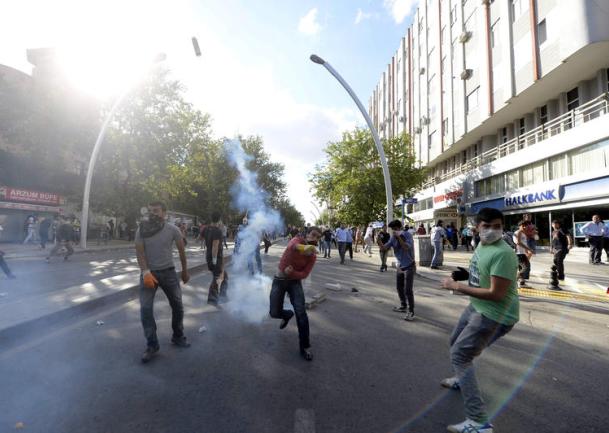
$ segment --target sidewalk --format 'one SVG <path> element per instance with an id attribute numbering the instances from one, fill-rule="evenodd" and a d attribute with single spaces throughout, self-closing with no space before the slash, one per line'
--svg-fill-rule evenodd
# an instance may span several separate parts
<path id="1" fill-rule="evenodd" d="M 607 291 L 609 284 L 609 264 L 597 265 L 588 264 L 588 248 L 578 248 L 572 249 L 565 261 L 565 269 L 566 279 L 558 283 L 562 291 L 549 290 L 550 282 L 550 269 L 553 264 L 553 258 L 548 249 L 540 248 L 531 261 L 531 277 L 527 282 L 527 287 L 519 289 L 521 295 L 541 297 L 548 297 L 566 300 L 580 300 L 598 302 L 609 302 L 609 295 Z M 459 266 L 468 269 L 470 260 L 473 253 L 459 249 L 455 251 L 445 249 L 443 265 L 439 270 L 433 270 L 428 267 L 417 266 L 417 276 L 440 283 L 443 278 L 450 277 L 451 273 Z M 378 254 L 378 248 L 374 248 L 372 257 L 359 253 L 357 257 L 380 265 L 380 260 Z M 395 269 L 395 257 L 390 257 L 387 262 Z M 604 252 L 602 259 L 606 259 Z"/>
<path id="2" fill-rule="evenodd" d="M 0 250 L 5 252 L 5 258 L 8 260 L 25 258 L 46 257 L 55 244 L 52 243 L 47 244 L 46 249 L 42 250 L 39 244 L 28 244 L 24 245 L 19 243 L 0 243 Z M 134 249 L 134 241 L 116 240 L 109 241 L 107 244 L 102 243 L 98 245 L 96 240 L 88 241 L 87 249 L 83 249 L 76 243 L 73 244 L 74 254 L 114 251 L 124 249 Z M 189 237 L 188 242 L 187 249 L 199 249 L 201 243 Z M 229 249 L 233 248 L 234 242 L 227 242 Z"/>

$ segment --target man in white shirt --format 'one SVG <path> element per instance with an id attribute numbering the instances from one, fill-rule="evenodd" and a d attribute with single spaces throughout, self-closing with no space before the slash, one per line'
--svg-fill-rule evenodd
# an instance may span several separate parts
<path id="1" fill-rule="evenodd" d="M 582 232 L 589 238 L 590 252 L 589 263 L 596 265 L 601 265 L 601 256 L 603 245 L 603 240 L 606 228 L 605 225 L 598 214 L 592 216 L 592 221 L 588 222 L 582 228 Z"/>
<path id="2" fill-rule="evenodd" d="M 339 252 L 340 258 L 340 264 L 344 264 L 345 260 L 346 245 L 348 238 L 348 229 L 346 229 L 344 223 L 341 223 L 339 228 L 336 229 L 335 235 Z"/>
<path id="3" fill-rule="evenodd" d="M 434 251 L 431 264 L 431 269 L 439 269 L 440 263 L 441 262 L 442 246 L 443 239 L 446 235 L 446 234 L 442 226 L 443 224 L 442 220 L 438 220 L 437 224 L 432 228 L 430 233 L 431 241 Z"/>

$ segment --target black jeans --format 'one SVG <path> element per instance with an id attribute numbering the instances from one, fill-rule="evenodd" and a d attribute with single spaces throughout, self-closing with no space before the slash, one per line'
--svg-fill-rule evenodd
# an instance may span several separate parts
<path id="1" fill-rule="evenodd" d="M 172 310 L 172 321 L 173 337 L 178 338 L 183 337 L 183 323 L 184 311 L 182 301 L 181 287 L 174 267 L 168 269 L 152 271 L 152 273 L 158 281 L 158 285 L 163 291 L 167 297 Z M 158 288 L 145 288 L 143 281 L 143 277 L 141 274 L 140 279 L 140 305 L 141 319 L 148 347 L 158 348 L 159 344 L 156 332 L 157 328 L 153 312 L 154 297 Z"/>
<path id="2" fill-rule="evenodd" d="M 299 338 L 300 349 L 302 350 L 310 347 L 309 334 L 309 323 L 305 305 L 305 299 L 303 290 L 301 280 L 291 280 L 275 277 L 273 281 L 270 296 L 270 317 L 280 319 L 288 319 L 292 316 L 291 311 L 282 309 L 286 292 L 288 294 L 296 316 Z"/>
<path id="3" fill-rule="evenodd" d="M 564 261 L 566 256 L 566 252 L 562 250 L 557 250 L 559 251 L 555 251 L 554 256 L 553 262 L 557 269 L 558 279 L 560 280 L 564 280 L 565 276 L 564 269 Z"/>
<path id="4" fill-rule="evenodd" d="M 415 267 L 416 266 L 412 265 L 404 268 L 400 268 L 401 273 L 398 271 L 396 278 L 396 287 L 400 301 L 401 307 L 407 307 L 409 312 L 414 312 L 414 303 L 413 282 L 415 271 Z"/>
<path id="5" fill-rule="evenodd" d="M 590 256 L 589 263 L 601 263 L 601 256 L 603 244 L 603 236 L 589 236 L 590 252 Z"/>
<path id="6" fill-rule="evenodd" d="M 387 250 L 380 250 L 381 268 L 382 269 L 387 269 L 387 263 L 386 265 L 388 252 Z"/>
<path id="7" fill-rule="evenodd" d="M 346 245 L 346 251 L 350 252 L 349 253 L 350 260 L 354 259 L 353 258 L 353 247 L 352 249 L 353 243 L 351 242 L 347 242 Z"/>
<path id="8" fill-rule="evenodd" d="M 218 269 L 214 269 L 212 273 L 212 280 L 208 292 L 208 304 L 217 305 L 220 299 L 225 303 L 228 299 L 227 295 L 228 283 L 228 274 L 225 270 L 222 274 L 222 268 Z M 218 280 L 221 276 L 223 278 L 219 286 L 218 284 Z"/>
<path id="9" fill-rule="evenodd" d="M 519 268 L 518 276 L 520 281 L 528 280 L 530 276 L 530 271 L 531 269 L 530 262 L 526 254 L 517 254 L 518 260 L 518 270 Z"/>
<path id="10" fill-rule="evenodd" d="M 5 261 L 1 252 L 0 255 L 0 267 L 4 272 L 6 275 L 7 276 L 11 276 L 12 274 L 9 267 L 8 266 Z"/>

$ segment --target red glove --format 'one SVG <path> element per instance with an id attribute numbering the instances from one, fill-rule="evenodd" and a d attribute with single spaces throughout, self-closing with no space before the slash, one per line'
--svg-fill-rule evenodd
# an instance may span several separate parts
<path id="1" fill-rule="evenodd" d="M 152 274 L 150 270 L 146 270 L 144 273 L 143 277 L 144 285 L 146 288 L 153 289 L 157 287 L 158 283 L 158 281 L 153 274 Z"/>

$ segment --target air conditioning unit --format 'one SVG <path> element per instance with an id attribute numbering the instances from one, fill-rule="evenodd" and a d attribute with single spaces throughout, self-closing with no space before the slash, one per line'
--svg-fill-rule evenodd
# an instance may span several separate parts
<path id="1" fill-rule="evenodd" d="M 400 121 L 398 122 L 404 122 L 406 120 L 404 116 L 400 116 L 398 120 Z"/>
<path id="2" fill-rule="evenodd" d="M 415 127 L 414 130 L 415 134 L 420 134 L 422 131 L 421 127 Z"/>
<path id="3" fill-rule="evenodd" d="M 460 77 L 462 80 L 466 80 L 472 77 L 473 71 L 472 69 L 466 69 L 461 72 Z"/>
<path id="4" fill-rule="evenodd" d="M 425 74 L 426 70 L 425 67 L 421 67 L 419 72 L 421 76 L 422 75 Z"/>
<path id="5" fill-rule="evenodd" d="M 423 125 L 429 125 L 430 121 L 430 120 L 427 116 L 423 116 L 421 119 L 420 123 Z"/>
<path id="6" fill-rule="evenodd" d="M 459 37 L 459 41 L 460 43 L 464 43 L 468 42 L 471 38 L 472 36 L 472 32 L 470 31 L 465 31 L 461 33 Z"/>

